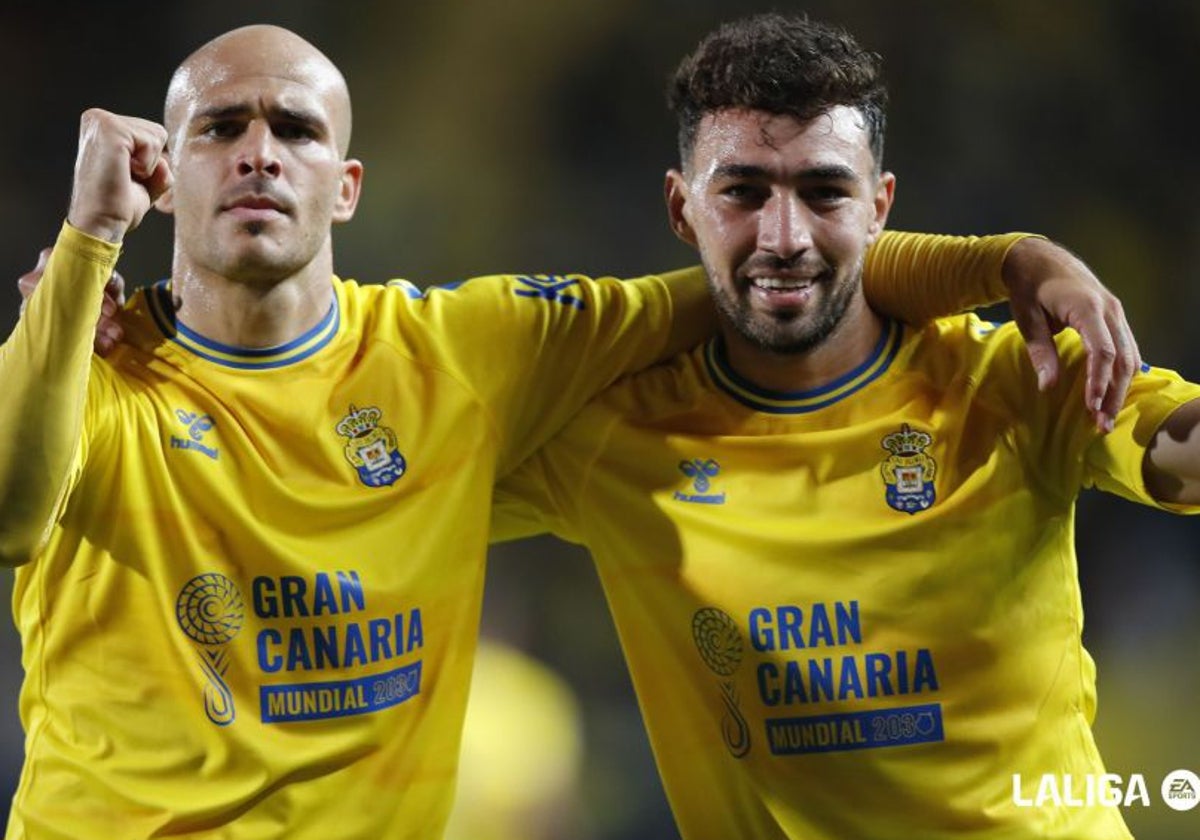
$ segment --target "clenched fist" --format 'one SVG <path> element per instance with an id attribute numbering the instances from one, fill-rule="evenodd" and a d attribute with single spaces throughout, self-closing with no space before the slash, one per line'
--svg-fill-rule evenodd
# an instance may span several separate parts
<path id="1" fill-rule="evenodd" d="M 136 227 L 155 201 L 171 186 L 172 178 L 166 152 L 167 133 L 164 127 L 148 120 L 118 115 L 99 109 L 88 109 L 82 116 L 72 196 L 67 219 L 71 225 L 88 234 L 112 242 L 121 242 L 126 232 Z"/>

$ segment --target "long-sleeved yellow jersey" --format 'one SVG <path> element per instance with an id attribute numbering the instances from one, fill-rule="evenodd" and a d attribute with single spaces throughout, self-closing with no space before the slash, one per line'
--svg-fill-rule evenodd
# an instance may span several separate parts
<path id="1" fill-rule="evenodd" d="M 1073 512 L 1079 490 L 1093 486 L 1153 505 L 1141 478 L 1146 444 L 1171 410 L 1200 396 L 1200 388 L 1161 368 L 1138 373 L 1112 433 L 1099 437 L 1081 399 L 1085 367 L 1081 342 L 1072 332 L 1059 338 L 1064 373 L 1055 392 L 1041 396 L 1017 331 L 963 316 L 913 331 L 891 322 L 864 363 L 822 389 L 793 393 L 763 392 L 732 371 L 717 340 L 664 366 L 624 379 L 592 403 L 556 438 L 498 487 L 494 525 L 499 539 L 548 529 L 591 549 L 615 621 L 664 785 L 682 834 L 688 840 L 1029 840 L 1116 840 L 1130 837 L 1105 785 L 1091 727 L 1095 706 L 1095 666 L 1081 643 L 1082 615 L 1073 541 Z M 1053 777 L 1064 801 L 1031 802 L 1045 774 Z"/>

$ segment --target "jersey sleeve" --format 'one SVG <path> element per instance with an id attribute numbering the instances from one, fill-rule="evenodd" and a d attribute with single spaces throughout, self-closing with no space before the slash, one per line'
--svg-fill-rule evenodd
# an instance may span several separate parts
<path id="1" fill-rule="evenodd" d="M 592 479 L 594 466 L 605 450 L 615 424 L 620 421 L 620 410 L 615 410 L 602 399 L 587 407 L 559 433 L 497 483 L 493 497 L 490 542 L 500 542 L 547 533 L 575 543 L 585 543 L 589 519 L 585 514 L 583 498 Z"/>
<path id="2" fill-rule="evenodd" d="M 119 246 L 89 236 L 64 224 L 41 280 L 12 334 L 0 348 L 0 381 L 5 385 L 0 407 L 0 561 L 12 566 L 27 562 L 43 544 L 59 514 L 83 455 L 82 442 L 94 333 L 106 284 L 119 256 Z"/>
<path id="3" fill-rule="evenodd" d="M 1145 366 L 1132 380 L 1128 396 L 1115 421 L 1114 430 L 1107 435 L 1099 436 L 1087 447 L 1084 460 L 1085 473 L 1084 484 L 1147 505 L 1163 507 L 1176 512 L 1191 514 L 1200 513 L 1200 506 L 1180 505 L 1161 505 L 1145 487 L 1143 465 L 1146 452 L 1164 421 L 1177 409 L 1189 401 L 1200 398 L 1200 386 L 1185 380 L 1175 372 L 1167 369 Z"/>
<path id="4" fill-rule="evenodd" d="M 995 353 L 990 355 L 988 390 L 1001 395 L 1002 410 L 1012 418 L 1016 444 L 1024 454 L 1031 475 L 1036 477 L 1040 488 L 1072 501 L 1081 489 L 1094 488 L 1146 505 L 1162 507 L 1145 488 L 1142 466 L 1146 451 L 1162 423 L 1180 406 L 1200 396 L 1200 387 L 1163 368 L 1144 366 L 1132 379 L 1124 405 L 1118 413 L 1112 432 L 1100 434 L 1082 398 L 1086 375 L 1086 351 L 1077 332 L 1063 329 L 1055 338 L 1060 364 L 1059 382 L 1046 394 L 1037 389 L 1036 374 L 1024 359 L 1023 343 L 1013 324 L 998 329 Z M 1170 505 L 1169 509 L 1180 512 L 1198 512 L 1185 506 Z M 980 331 L 987 333 L 992 327 L 972 318 Z"/>
<path id="5" fill-rule="evenodd" d="M 897 319 L 915 324 L 1004 300 L 1009 295 L 1002 279 L 1002 269 L 1006 255 L 1013 245 L 1033 234 L 1017 233 L 980 237 L 969 237 L 885 231 L 868 251 L 863 272 L 864 293 L 872 308 Z"/>
<path id="6" fill-rule="evenodd" d="M 592 279 L 578 275 L 479 277 L 451 290 L 433 290 L 425 293 L 434 334 L 451 336 L 453 346 L 447 350 L 460 377 L 474 390 L 493 424 L 499 441 L 498 470 L 502 475 L 529 456 L 567 422 L 590 399 L 619 377 L 670 357 L 711 334 L 715 322 L 701 268 L 623 281 L 612 278 Z"/>
<path id="7" fill-rule="evenodd" d="M 489 541 L 495 543 L 550 533 L 567 538 L 569 531 L 556 505 L 540 458 L 536 455 L 524 462 L 497 484 L 494 490 Z"/>

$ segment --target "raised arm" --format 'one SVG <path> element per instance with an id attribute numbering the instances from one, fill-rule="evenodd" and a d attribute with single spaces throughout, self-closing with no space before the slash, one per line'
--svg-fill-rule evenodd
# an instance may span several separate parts
<path id="1" fill-rule="evenodd" d="M 60 509 L 79 452 L 93 334 L 101 310 L 104 288 L 112 273 L 125 232 L 137 224 L 159 194 L 169 185 L 169 171 L 162 156 L 166 133 L 155 124 L 91 110 L 83 115 L 73 191 L 67 222 L 46 265 L 44 275 L 12 334 L 0 348 L 0 382 L 4 383 L 4 399 L 0 400 L 0 563 L 12 566 L 29 561 L 41 546 Z"/>

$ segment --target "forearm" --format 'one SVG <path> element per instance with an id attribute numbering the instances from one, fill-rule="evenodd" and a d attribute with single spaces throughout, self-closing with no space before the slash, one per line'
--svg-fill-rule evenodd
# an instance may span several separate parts
<path id="1" fill-rule="evenodd" d="M 64 226 L 42 279 L 12 334 L 0 348 L 0 382 L 4 390 L 0 405 L 0 563 L 11 566 L 27 562 L 42 544 L 64 495 L 81 437 L 94 330 L 100 311 L 103 289 L 120 249 Z"/>
<path id="2" fill-rule="evenodd" d="M 982 237 L 967 237 L 885 231 L 867 253 L 863 274 L 864 294 L 874 310 L 909 323 L 919 323 L 1003 300 L 1009 296 L 1003 280 L 1003 268 L 1008 252 L 1013 245 L 1030 234 L 1014 233 Z"/>
<path id="3" fill-rule="evenodd" d="M 1143 460 L 1143 477 L 1149 494 L 1160 503 L 1180 505 L 1200 505 L 1200 400 L 1193 400 L 1184 404 L 1170 414 L 1156 432 Z"/>

